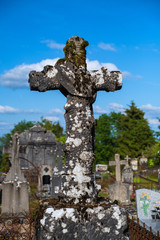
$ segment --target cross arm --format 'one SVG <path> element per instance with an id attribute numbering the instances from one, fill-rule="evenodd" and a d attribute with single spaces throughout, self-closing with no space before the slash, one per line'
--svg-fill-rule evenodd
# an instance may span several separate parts
<path id="1" fill-rule="evenodd" d="M 109 161 L 109 166 L 115 166 L 116 164 L 116 162 L 114 161 Z"/>
<path id="2" fill-rule="evenodd" d="M 122 86 L 122 73 L 119 71 L 114 71 L 108 72 L 106 68 L 102 67 L 100 70 L 94 71 L 90 71 L 91 76 L 92 80 L 95 84 L 95 86 L 94 86 L 96 91 L 103 90 L 107 91 L 107 92 L 111 91 L 120 90 Z"/>
<path id="3" fill-rule="evenodd" d="M 55 67 L 48 65 L 44 67 L 43 71 L 40 72 L 32 71 L 29 73 L 29 79 L 30 89 L 33 90 L 37 91 L 42 92 L 49 90 L 55 90 L 60 88 L 60 80 L 61 76 L 56 66 Z"/>

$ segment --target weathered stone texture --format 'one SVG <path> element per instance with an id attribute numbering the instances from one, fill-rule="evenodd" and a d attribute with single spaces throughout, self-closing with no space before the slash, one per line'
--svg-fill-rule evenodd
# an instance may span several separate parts
<path id="1" fill-rule="evenodd" d="M 24 132 L 20 134 L 20 148 L 19 159 L 21 168 L 28 168 L 26 169 L 34 168 L 34 166 L 51 165 L 49 166 L 55 167 L 56 165 L 57 144 L 56 138 L 54 134 L 50 131 L 48 131 L 40 126 L 41 125 L 37 124 L 28 130 L 25 130 Z"/>
<path id="2" fill-rule="evenodd" d="M 59 89 L 63 95 L 67 97 L 67 102 L 65 106 L 66 132 L 65 171 L 62 176 L 62 187 L 60 197 L 63 197 L 64 201 L 69 202 L 73 201 L 74 203 L 81 202 L 91 202 L 96 200 L 97 192 L 96 185 L 92 171 L 92 165 L 95 157 L 94 154 L 94 130 L 95 120 L 93 115 L 92 104 L 95 103 L 97 91 L 101 90 L 110 91 L 115 91 L 121 89 L 122 85 L 122 74 L 118 71 L 109 72 L 104 67 L 97 71 L 87 71 L 86 60 L 86 52 L 85 48 L 89 43 L 82 38 L 78 37 L 73 37 L 68 40 L 64 49 L 65 54 L 65 58 L 58 60 L 55 66 L 46 66 L 42 72 L 31 71 L 29 77 L 30 89 L 42 92 L 49 90 L 54 90 Z"/>
<path id="3" fill-rule="evenodd" d="M 119 200 L 120 202 L 127 203 L 130 201 L 130 186 L 131 185 L 120 182 L 115 182 L 114 184 L 110 185 L 109 186 L 109 197 L 112 201 Z"/>
<path id="4" fill-rule="evenodd" d="M 28 184 L 20 168 L 18 159 L 19 151 L 19 136 L 16 132 L 12 137 L 11 158 L 11 163 L 12 165 L 5 179 L 2 184 L 2 214 L 19 214 L 23 212 L 29 212 L 29 199 Z"/>
<path id="5" fill-rule="evenodd" d="M 108 240 L 119 239 L 124 240 L 129 238 L 123 233 L 127 230 L 127 218 L 125 213 L 123 209 L 120 209 L 118 205 L 113 205 L 109 207 L 98 206 L 93 208 L 86 207 L 74 208 L 62 208 L 58 209 L 51 207 L 47 208 L 44 215 L 43 219 L 40 220 L 40 225 L 39 230 L 37 233 L 36 240 L 56 239 L 57 240 L 71 240 L 75 239 L 80 240 Z"/>

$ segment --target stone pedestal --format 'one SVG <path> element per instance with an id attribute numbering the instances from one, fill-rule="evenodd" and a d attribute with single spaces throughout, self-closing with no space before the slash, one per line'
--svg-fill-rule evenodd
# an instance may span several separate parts
<path id="1" fill-rule="evenodd" d="M 113 201 L 115 200 L 119 200 L 121 202 L 126 202 L 126 203 L 130 201 L 130 193 L 129 184 L 127 184 L 120 182 L 115 182 L 114 184 L 110 185 L 109 186 L 109 198 Z"/>
<path id="2" fill-rule="evenodd" d="M 98 205 L 94 207 L 79 207 L 73 206 L 69 208 L 61 208 L 51 207 L 47 208 L 44 214 L 43 219 L 40 220 L 40 225 L 36 233 L 36 240 L 54 239 L 59 240 L 71 240 L 75 239 L 80 240 L 107 240 L 129 239 L 124 233 L 127 228 L 127 217 L 123 209 L 116 205 L 108 206 L 109 205 L 103 206 Z"/>
<path id="3" fill-rule="evenodd" d="M 7 182 L 3 183 L 2 188 L 2 214 L 9 214 L 18 215 L 24 213 L 29 212 L 29 201 L 28 188 L 28 184 L 24 181 L 25 182 L 15 181 L 9 181 L 11 182 Z"/>

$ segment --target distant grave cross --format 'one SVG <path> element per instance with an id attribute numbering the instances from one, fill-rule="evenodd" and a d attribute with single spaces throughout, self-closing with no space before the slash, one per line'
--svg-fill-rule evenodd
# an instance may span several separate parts
<path id="1" fill-rule="evenodd" d="M 106 68 L 102 67 L 100 70 L 92 71 L 87 71 L 86 60 L 86 52 L 85 47 L 90 44 L 82 38 L 78 37 L 71 37 L 67 42 L 64 48 L 65 57 L 58 60 L 55 66 L 45 66 L 42 72 L 31 71 L 29 75 L 29 81 L 31 90 L 42 92 L 49 90 L 60 90 L 63 95 L 67 98 L 67 102 L 65 106 L 66 134 L 65 165 L 65 172 L 62 178 L 62 193 L 70 199 L 76 199 L 75 203 L 80 201 L 77 199 L 87 199 L 88 202 L 96 196 L 95 191 L 94 179 L 92 169 L 93 162 L 95 158 L 93 150 L 94 148 L 94 128 L 95 122 L 92 105 L 96 99 L 97 91 L 104 90 L 108 92 L 121 89 L 122 85 L 122 74 L 118 71 L 114 71 L 108 72 Z"/>
<path id="2" fill-rule="evenodd" d="M 119 154 L 115 154 L 115 161 L 109 161 L 109 165 L 112 166 L 116 166 L 116 181 L 119 182 L 121 181 L 121 169 L 120 165 L 127 165 L 128 163 L 128 157 L 127 155 L 127 160 L 120 160 L 120 155 Z"/>

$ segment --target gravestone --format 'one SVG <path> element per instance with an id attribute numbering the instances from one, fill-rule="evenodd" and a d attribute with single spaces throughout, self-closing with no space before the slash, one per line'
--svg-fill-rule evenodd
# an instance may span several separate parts
<path id="1" fill-rule="evenodd" d="M 121 181 L 121 170 L 120 165 L 124 165 L 128 164 L 128 160 L 120 160 L 120 155 L 119 154 L 115 154 L 115 161 L 109 161 L 109 166 L 116 166 L 116 181 L 119 182 Z"/>
<path id="2" fill-rule="evenodd" d="M 95 158 L 94 151 L 94 130 L 95 120 L 93 116 L 93 108 L 92 106 L 96 99 L 96 95 L 98 90 L 113 91 L 121 89 L 122 83 L 122 74 L 118 71 L 109 72 L 104 67 L 97 71 L 87 71 L 86 62 L 86 52 L 85 48 L 89 43 L 80 37 L 73 37 L 68 40 L 64 49 L 65 54 L 65 58 L 58 60 L 55 66 L 46 66 L 42 72 L 30 71 L 29 78 L 30 88 L 37 91 L 44 92 L 48 90 L 60 90 L 63 95 L 67 98 L 67 102 L 65 106 L 66 133 L 65 156 L 65 166 L 61 181 L 61 193 L 59 193 L 59 197 L 64 207 L 48 207 L 44 213 L 44 217 L 40 222 L 40 226 L 37 232 L 36 239 L 65 239 L 69 240 L 78 239 L 90 239 L 88 240 L 103 239 L 107 235 L 112 239 L 126 239 L 123 233 L 127 226 L 126 221 L 126 216 L 122 209 L 117 206 L 113 206 L 109 208 L 97 207 L 89 208 L 88 204 L 96 204 L 98 191 L 92 170 L 93 162 Z M 76 209 L 76 203 L 80 207 Z"/>
<path id="3" fill-rule="evenodd" d="M 42 72 L 30 72 L 29 77 L 30 86 L 31 90 L 34 90 L 42 92 L 49 90 L 54 90 L 59 89 L 63 95 L 67 98 L 67 102 L 65 106 L 66 134 L 65 165 L 65 172 L 62 176 L 62 192 L 61 197 L 64 196 L 64 200 L 69 202 L 71 201 L 76 202 L 90 202 L 96 200 L 97 194 L 96 188 L 94 180 L 94 175 L 92 171 L 92 165 L 95 157 L 93 152 L 94 138 L 94 130 L 95 120 L 93 116 L 93 108 L 92 106 L 96 99 L 97 92 L 100 90 L 113 91 L 121 89 L 122 83 L 122 74 L 118 71 L 109 72 L 104 67 L 97 71 L 87 71 L 86 64 L 86 53 L 85 48 L 88 44 L 88 42 L 81 38 L 77 37 L 73 37 L 68 40 L 64 50 L 65 54 L 65 58 L 58 61 L 55 66 L 46 66 Z"/>
<path id="4" fill-rule="evenodd" d="M 131 167 L 130 167 L 128 163 L 126 165 L 122 170 L 122 183 L 130 184 L 129 185 L 129 196 L 132 194 L 133 190 L 133 171 Z M 128 155 L 125 159 L 128 161 L 129 159 Z"/>
<path id="5" fill-rule="evenodd" d="M 11 166 L 9 172 L 8 172 L 6 177 L 2 184 L 2 214 L 12 214 L 16 215 L 21 213 L 24 212 L 28 212 L 29 210 L 29 201 L 28 184 L 23 174 L 20 169 L 18 156 L 19 152 L 19 136 L 16 132 L 12 137 L 11 158 Z"/>
<path id="6" fill-rule="evenodd" d="M 122 165 L 126 164 L 128 167 L 128 159 L 124 160 L 120 160 L 120 156 L 119 154 L 115 154 L 115 161 L 109 161 L 109 165 L 112 166 L 116 166 L 116 182 L 114 184 L 110 185 L 109 186 L 109 197 L 112 201 L 117 200 L 121 201 L 122 202 L 129 202 L 130 198 L 130 188 L 129 184 L 123 183 L 122 184 L 121 177 L 121 170 L 120 165 Z"/>
<path id="7" fill-rule="evenodd" d="M 160 230 L 160 193 L 147 189 L 138 189 L 140 190 L 136 190 L 136 196 L 137 212 L 137 216 L 143 224 L 144 222 L 148 228 L 149 230 L 149 227 L 152 227 L 153 232 L 155 232 L 155 233 Z"/>
<path id="8" fill-rule="evenodd" d="M 126 158 L 127 162 L 126 166 L 123 168 L 122 173 L 122 182 L 132 184 L 133 182 L 133 171 L 131 167 L 129 166 L 128 161 L 129 160 L 128 155 Z"/>
<path id="9" fill-rule="evenodd" d="M 133 171 L 137 171 L 138 169 L 138 159 L 136 158 L 132 158 L 134 159 L 131 159 L 130 163 Z"/>
<path id="10" fill-rule="evenodd" d="M 140 165 L 147 165 L 148 161 L 148 160 L 144 155 L 144 153 L 142 153 L 142 155 L 139 162 L 140 162 Z"/>

